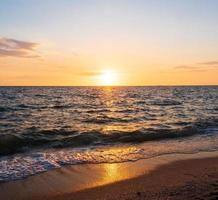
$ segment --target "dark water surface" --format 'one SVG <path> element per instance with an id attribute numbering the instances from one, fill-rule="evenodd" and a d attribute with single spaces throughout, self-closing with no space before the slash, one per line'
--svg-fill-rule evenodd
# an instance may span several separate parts
<path id="1" fill-rule="evenodd" d="M 0 87 L 0 181 L 8 181 L 22 178 L 67 164 L 114 162 L 132 161 L 144 158 L 148 158 L 164 154 L 175 153 L 192 153 L 202 151 L 213 151 L 218 149 L 218 86 L 202 87 L 194 87 Z"/>

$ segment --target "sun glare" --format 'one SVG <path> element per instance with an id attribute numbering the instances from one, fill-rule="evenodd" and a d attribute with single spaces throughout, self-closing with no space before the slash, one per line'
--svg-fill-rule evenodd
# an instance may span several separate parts
<path id="1" fill-rule="evenodd" d="M 100 80 L 98 81 L 100 81 L 99 84 L 100 85 L 106 86 L 115 85 L 117 84 L 117 77 L 118 79 L 117 74 L 115 71 L 111 70 L 106 70 L 102 72 L 99 77 Z"/>

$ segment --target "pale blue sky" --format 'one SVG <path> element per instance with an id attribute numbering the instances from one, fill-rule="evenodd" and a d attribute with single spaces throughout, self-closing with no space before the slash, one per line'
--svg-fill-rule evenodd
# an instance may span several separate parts
<path id="1" fill-rule="evenodd" d="M 180 43 L 188 41 L 194 44 L 198 42 L 204 45 L 207 43 L 213 44 L 218 41 L 218 22 L 218 1 L 214 0 L 123 0 L 49 0 L 0 0 L 0 22 L 1 28 L 0 32 L 1 36 L 24 39 L 46 39 L 53 38 L 59 40 L 69 36 L 77 40 L 86 38 L 92 36 L 111 36 L 115 37 L 118 35 L 129 34 L 133 36 L 144 38 L 145 41 L 150 39 L 151 37 L 159 41 L 161 39 Z"/>
<path id="2" fill-rule="evenodd" d="M 71 51 L 79 55 L 85 55 L 93 58 L 93 63 L 100 63 L 104 60 L 109 63 L 121 63 L 121 57 L 135 57 L 129 63 L 139 60 L 138 67 L 138 71 L 146 69 L 144 63 L 157 69 L 168 68 L 179 65 L 193 65 L 194 63 L 212 61 L 217 60 L 218 44 L 218 0 L 0 0 L 0 37 L 9 38 L 43 44 L 47 54 L 49 50 L 68 53 Z"/>

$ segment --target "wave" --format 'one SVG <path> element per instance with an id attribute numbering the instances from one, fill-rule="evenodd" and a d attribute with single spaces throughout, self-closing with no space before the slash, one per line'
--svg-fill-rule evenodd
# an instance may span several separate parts
<path id="1" fill-rule="evenodd" d="M 88 119 L 82 120 L 82 122 L 87 123 L 97 124 L 101 124 L 118 123 L 124 123 L 137 122 L 143 119 L 150 120 L 150 118 L 146 117 L 139 117 L 123 118 L 112 117 L 106 116 L 98 116 L 100 117 L 95 118 L 97 117 L 92 117 Z"/>
<path id="2" fill-rule="evenodd" d="M 181 105 L 183 104 L 179 101 L 177 101 L 169 99 L 164 99 L 162 100 L 155 100 L 150 102 L 149 105 L 162 106 L 172 106 Z"/>
<path id="3" fill-rule="evenodd" d="M 152 158 L 163 155 L 176 154 L 191 154 L 201 152 L 210 152 L 218 150 L 218 135 L 214 134 L 213 136 L 209 135 L 206 135 L 203 137 L 199 135 L 190 139 L 176 140 L 172 140 L 152 142 L 147 142 L 146 144 L 136 145 L 129 145 L 101 146 L 97 146 L 93 148 L 81 148 L 73 149 L 75 148 L 53 149 L 42 149 L 21 154 L 18 154 L 10 156 L 6 156 L 0 159 L 0 183 L 10 181 L 16 180 L 23 179 L 29 176 L 44 172 L 67 165 L 88 164 L 110 163 L 114 163 L 133 162 L 142 159 L 147 159 Z"/>
<path id="4" fill-rule="evenodd" d="M 50 108 L 57 109 L 67 109 L 75 107 L 74 105 L 55 105 Z"/>
<path id="5" fill-rule="evenodd" d="M 7 107 L 0 107 L 0 113 L 12 111 L 14 109 Z"/>
<path id="6" fill-rule="evenodd" d="M 39 128 L 34 127 L 27 129 L 23 133 L 11 134 L 6 134 L 0 135 L 0 155 L 14 154 L 14 153 L 26 151 L 29 149 L 38 148 L 48 148 L 83 147 L 101 145 L 126 144 L 124 143 L 140 143 L 148 141 L 160 140 L 171 139 L 176 139 L 184 137 L 192 136 L 198 134 L 203 134 L 208 132 L 206 131 L 213 127 L 217 128 L 218 120 L 214 118 L 213 120 L 209 120 L 198 122 L 192 125 L 189 125 L 183 128 L 177 129 L 172 129 L 163 127 L 159 129 L 140 129 L 132 131 L 113 131 L 105 132 L 97 131 L 79 132 L 75 130 L 62 129 L 42 130 L 37 129 Z"/>
<path id="7" fill-rule="evenodd" d="M 20 105 L 16 105 L 16 107 L 0 107 L 0 113 L 9 112 L 17 111 L 22 110 L 29 110 L 29 109 L 33 110 L 37 110 L 52 109 L 70 109 L 75 107 L 75 105 L 56 105 L 50 106 L 38 105 L 34 105 L 18 104 Z"/>
<path id="8" fill-rule="evenodd" d="M 111 110 L 109 109 L 92 109 L 85 111 L 88 113 L 100 113 L 107 112 L 111 112 Z"/>

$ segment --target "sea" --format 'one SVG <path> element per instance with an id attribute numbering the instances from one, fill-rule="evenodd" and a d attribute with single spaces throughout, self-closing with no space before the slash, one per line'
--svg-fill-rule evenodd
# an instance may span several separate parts
<path id="1" fill-rule="evenodd" d="M 218 86 L 149 86 L 145 87 L 0 87 L 0 182 L 14 181 L 54 169 L 60 168 L 66 165 L 73 165 L 107 163 L 134 162 L 140 159 L 147 159 L 168 154 L 191 154 L 201 152 L 210 152 L 218 150 Z"/>

